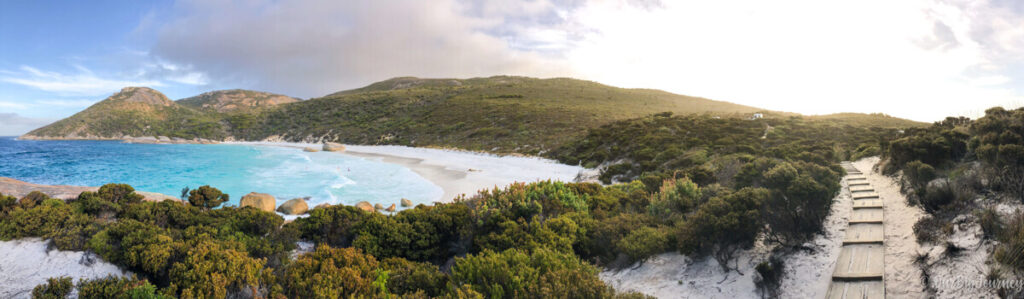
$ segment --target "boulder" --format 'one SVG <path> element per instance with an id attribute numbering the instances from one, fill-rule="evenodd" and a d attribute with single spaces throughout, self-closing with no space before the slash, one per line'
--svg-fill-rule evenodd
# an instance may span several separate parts
<path id="1" fill-rule="evenodd" d="M 250 206 L 264 211 L 271 212 L 275 210 L 276 203 L 276 199 L 272 196 L 268 194 L 252 192 L 242 197 L 238 206 L 243 207 Z"/>
<path id="2" fill-rule="evenodd" d="M 391 204 L 388 208 L 385 209 L 385 211 L 390 212 L 394 212 L 396 210 L 396 206 L 395 204 Z"/>
<path id="3" fill-rule="evenodd" d="M 374 206 L 369 203 L 365 201 L 361 201 L 355 205 L 355 207 L 368 212 L 374 212 Z"/>
<path id="4" fill-rule="evenodd" d="M 330 204 L 326 203 L 321 203 L 313 208 L 314 210 L 317 209 L 330 207 Z"/>
<path id="5" fill-rule="evenodd" d="M 322 149 L 323 151 L 336 152 L 344 152 L 345 148 L 343 144 L 331 142 L 325 142 Z"/>
<path id="6" fill-rule="evenodd" d="M 277 208 L 277 211 L 287 215 L 301 215 L 306 213 L 309 209 L 308 205 L 304 199 L 300 198 L 296 198 L 287 201 Z"/>
<path id="7" fill-rule="evenodd" d="M 319 152 L 320 150 L 315 148 L 309 147 L 305 147 L 303 150 L 306 152 Z"/>
<path id="8" fill-rule="evenodd" d="M 412 206 L 412 202 L 409 200 L 405 198 L 402 198 L 400 201 L 401 206 L 404 207 L 410 207 Z"/>
<path id="9" fill-rule="evenodd" d="M 376 210 L 380 210 L 384 209 L 383 205 L 379 203 L 378 203 L 374 205 L 374 207 Z"/>

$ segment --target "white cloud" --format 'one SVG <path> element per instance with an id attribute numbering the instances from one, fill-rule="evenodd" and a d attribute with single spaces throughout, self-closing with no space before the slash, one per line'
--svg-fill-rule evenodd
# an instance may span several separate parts
<path id="1" fill-rule="evenodd" d="M 1001 85 L 1014 81 L 991 63 L 998 57 L 1006 59 L 1014 46 L 1003 44 L 1015 39 L 1002 38 L 997 49 L 971 36 L 975 20 L 972 11 L 935 1 L 895 1 L 873 0 L 843 2 L 805 0 L 751 1 L 675 1 L 666 3 L 662 9 L 648 10 L 633 8 L 614 1 L 595 1 L 572 13 L 568 18 L 595 30 L 566 55 L 578 76 L 620 86 L 659 88 L 679 93 L 735 102 L 772 109 L 812 114 L 839 112 L 884 112 L 903 117 L 928 121 L 982 105 L 995 105 L 1020 99 L 1020 93 Z M 994 36 L 1016 35 L 1012 33 L 993 33 Z"/>
<path id="2" fill-rule="evenodd" d="M 0 108 L 6 109 L 10 109 L 21 110 L 25 109 L 29 107 L 22 103 L 14 102 L 0 101 Z"/>
<path id="3" fill-rule="evenodd" d="M 317 96 L 397 76 L 446 77 L 464 77 L 518 74 L 540 76 L 570 74 L 562 61 L 552 60 L 535 52 L 510 49 L 506 39 L 485 32 L 498 29 L 505 21 L 493 18 L 495 9 L 488 6 L 477 16 L 470 15 L 471 4 L 452 0 L 429 1 L 409 0 L 377 1 L 322 1 L 184 1 L 177 4 L 170 22 L 156 30 L 157 42 L 151 53 L 160 59 L 182 65 L 191 65 L 212 80 L 214 85 L 245 86 L 303 97 Z M 530 8 L 514 15 L 530 15 L 542 8 Z M 550 7 L 537 0 L 540 7 Z"/>
<path id="4" fill-rule="evenodd" d="M 43 118 L 31 118 L 22 116 L 16 113 L 4 113 L 0 112 L 0 136 L 14 136 L 23 134 L 31 130 L 48 124 L 54 121 L 53 119 Z"/>
<path id="5" fill-rule="evenodd" d="M 107 94 L 127 86 L 145 86 L 156 87 L 163 86 L 162 82 L 152 80 L 136 81 L 102 78 L 98 76 L 91 71 L 81 66 L 75 66 L 80 72 L 75 74 L 66 74 L 55 72 L 43 71 L 30 66 L 20 66 L 20 72 L 4 72 L 5 76 L 0 77 L 0 81 L 20 85 L 61 95 L 75 95 L 94 96 Z"/>
<path id="6" fill-rule="evenodd" d="M 654 88 L 773 109 L 811 114 L 839 112 L 882 112 L 929 122 L 962 111 L 984 110 L 987 106 L 1021 102 L 1021 72 L 1008 66 L 1024 65 L 1024 21 L 1020 7 L 1009 0 L 818 1 L 814 0 L 635 1 L 624 0 L 562 1 L 558 0 L 424 1 L 406 0 L 354 1 L 184 1 L 177 4 L 168 23 L 156 26 L 149 15 L 139 27 L 158 36 L 150 56 L 169 65 L 158 68 L 175 74 L 147 71 L 161 80 L 193 85 L 242 86 L 304 97 L 316 96 L 396 76 L 467 77 L 507 74 L 544 77 L 570 76 L 618 86 Z"/>

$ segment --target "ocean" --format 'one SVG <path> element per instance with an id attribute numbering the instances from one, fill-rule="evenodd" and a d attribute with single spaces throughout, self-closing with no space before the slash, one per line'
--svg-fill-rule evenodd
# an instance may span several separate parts
<path id="1" fill-rule="evenodd" d="M 230 195 L 229 205 L 236 205 L 241 197 L 251 191 L 274 195 L 279 204 L 293 198 L 309 197 L 310 208 L 321 203 L 352 205 L 360 201 L 389 205 L 405 198 L 416 204 L 429 204 L 442 198 L 442 189 L 406 167 L 332 152 L 305 152 L 298 148 L 256 145 L 221 144 L 215 145 L 171 144 L 127 144 L 116 141 L 39 141 L 17 140 L 13 137 L 0 137 L 0 175 L 32 183 L 54 185 L 99 186 L 108 183 L 127 183 L 139 190 L 178 196 L 184 187 L 195 188 L 204 185 L 213 186 Z"/>

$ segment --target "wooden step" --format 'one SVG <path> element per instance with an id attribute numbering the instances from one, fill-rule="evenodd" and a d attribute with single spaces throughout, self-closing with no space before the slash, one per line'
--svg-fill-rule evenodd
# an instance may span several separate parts
<path id="1" fill-rule="evenodd" d="M 849 221 L 850 224 L 865 223 L 883 223 L 883 209 L 879 207 L 880 208 L 855 208 L 851 213 Z"/>
<path id="2" fill-rule="evenodd" d="M 852 193 L 852 196 L 855 201 L 857 200 L 870 199 L 878 199 L 880 196 L 875 192 L 855 192 L 857 193 Z"/>
<path id="3" fill-rule="evenodd" d="M 871 185 L 865 180 L 859 180 L 857 181 L 850 181 L 849 180 L 848 185 L 852 187 L 855 186 L 860 186 Z"/>
<path id="4" fill-rule="evenodd" d="M 883 208 L 883 203 L 881 199 L 862 199 L 858 200 L 853 200 L 853 209 L 866 209 L 879 208 Z"/>
<path id="5" fill-rule="evenodd" d="M 853 282 L 833 281 L 830 286 L 826 298 L 829 299 L 880 299 L 885 298 L 884 282 L 880 281 L 869 281 Z"/>
<path id="6" fill-rule="evenodd" d="M 872 186 L 868 185 L 864 186 L 853 186 L 849 187 L 850 191 L 853 192 L 871 192 L 875 191 Z"/>
<path id="7" fill-rule="evenodd" d="M 846 180 L 849 181 L 866 181 L 866 177 L 865 177 L 862 175 L 850 175 L 852 176 L 847 176 Z"/>
<path id="8" fill-rule="evenodd" d="M 861 224 L 857 224 L 851 223 L 846 231 L 843 243 L 844 245 L 853 244 L 871 244 L 876 243 L 881 244 L 884 240 L 884 229 L 882 224 L 875 223 Z"/>
<path id="9" fill-rule="evenodd" d="M 841 248 L 840 252 L 833 275 L 833 280 L 850 281 L 877 280 L 881 280 L 884 273 L 884 246 L 880 244 L 859 244 L 855 245 L 845 245 Z"/>

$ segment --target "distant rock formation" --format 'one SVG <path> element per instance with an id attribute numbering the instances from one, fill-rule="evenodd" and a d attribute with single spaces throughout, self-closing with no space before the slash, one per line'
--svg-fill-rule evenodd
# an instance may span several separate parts
<path id="1" fill-rule="evenodd" d="M 400 201 L 401 206 L 404 207 L 410 207 L 412 206 L 412 202 L 409 200 L 405 198 L 402 198 Z"/>
<path id="2" fill-rule="evenodd" d="M 240 207 L 245 207 L 250 206 L 264 211 L 271 212 L 275 211 L 276 199 L 272 196 L 268 194 L 252 192 L 242 197 L 240 201 Z"/>
<path id="3" fill-rule="evenodd" d="M 257 109 L 301 101 L 299 99 L 282 95 L 264 92 L 235 89 L 232 90 L 223 90 L 207 92 L 193 97 L 178 100 L 177 103 L 192 108 L 207 111 L 212 111 L 221 113 L 232 112 L 248 112 Z"/>

